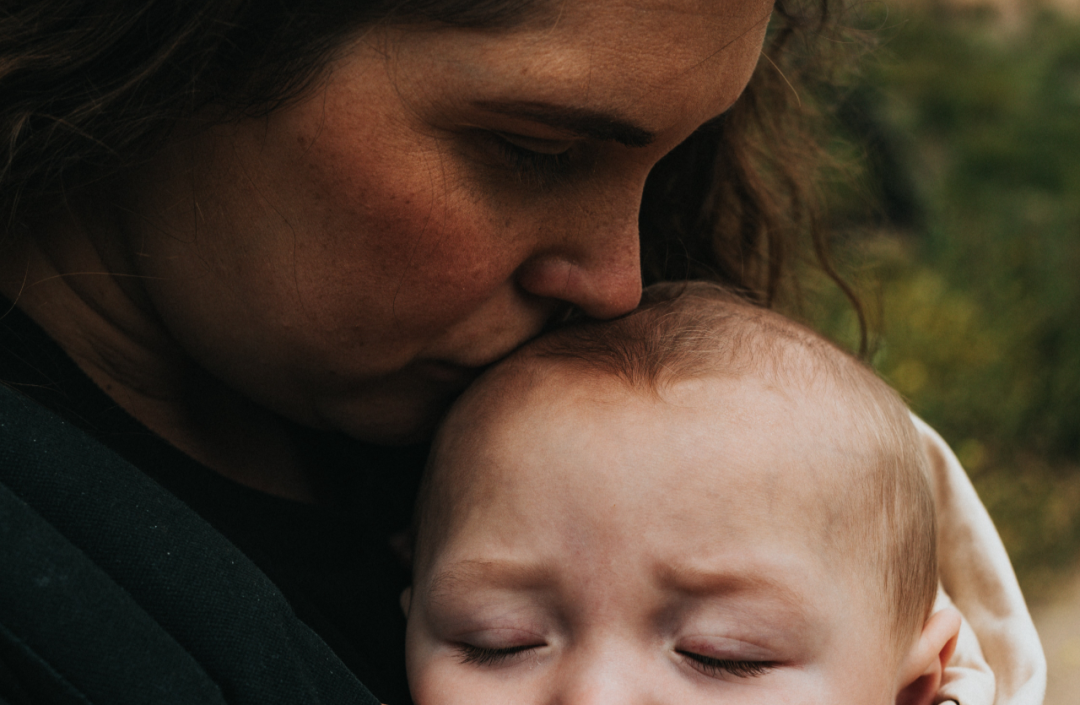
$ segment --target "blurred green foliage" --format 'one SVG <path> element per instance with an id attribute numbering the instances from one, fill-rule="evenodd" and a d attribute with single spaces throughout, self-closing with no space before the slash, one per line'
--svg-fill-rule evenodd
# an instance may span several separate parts
<path id="1" fill-rule="evenodd" d="M 837 143 L 861 160 L 863 171 L 857 185 L 832 190 L 838 233 L 837 255 L 854 274 L 880 327 L 879 343 L 871 360 L 880 372 L 955 447 L 998 525 L 1027 593 L 1038 600 L 1057 573 L 1080 560 L 1080 22 L 1049 14 L 1031 15 L 1022 26 L 1005 27 L 991 14 L 951 13 L 939 9 L 875 18 L 879 42 L 837 113 Z M 855 319 L 838 293 L 806 297 L 824 303 L 808 315 L 819 328 L 844 341 L 855 340 Z"/>

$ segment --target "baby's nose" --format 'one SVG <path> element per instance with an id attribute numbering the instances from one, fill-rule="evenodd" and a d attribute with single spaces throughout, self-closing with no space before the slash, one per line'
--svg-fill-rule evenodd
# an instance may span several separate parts
<path id="1" fill-rule="evenodd" d="M 559 669 L 556 675 L 557 681 L 554 696 L 548 705 L 661 705 L 665 673 L 670 673 L 670 669 L 649 667 L 656 664 L 652 658 L 638 658 L 624 650 L 603 649 L 591 654 L 578 654 L 569 667 Z M 676 705 L 676 701 L 669 701 L 670 705 Z"/>

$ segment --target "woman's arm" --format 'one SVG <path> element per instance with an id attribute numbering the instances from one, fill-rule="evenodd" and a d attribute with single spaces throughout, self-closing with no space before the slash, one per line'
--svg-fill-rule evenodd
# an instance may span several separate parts
<path id="1" fill-rule="evenodd" d="M 938 434 L 921 420 L 912 416 L 923 439 L 930 464 L 931 478 L 937 509 L 941 584 L 946 595 L 939 595 L 939 604 L 950 599 L 966 618 L 957 649 L 946 671 L 937 701 L 955 700 L 962 705 L 1036 705 L 1042 704 L 1046 685 L 1046 663 L 1040 642 L 1005 549 L 990 518 L 958 460 Z"/>

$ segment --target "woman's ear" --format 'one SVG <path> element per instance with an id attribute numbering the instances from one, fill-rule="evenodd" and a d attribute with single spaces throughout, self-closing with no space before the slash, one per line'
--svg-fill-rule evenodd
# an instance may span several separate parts
<path id="1" fill-rule="evenodd" d="M 399 599 L 400 605 L 404 615 L 407 617 L 409 616 L 409 610 L 411 602 L 411 586 L 405 588 L 402 592 Z"/>
<path id="2" fill-rule="evenodd" d="M 896 705 L 931 705 L 942 680 L 944 670 L 955 649 L 961 624 L 961 615 L 954 608 L 945 608 L 933 614 L 925 624 L 919 637 L 912 646 L 902 664 L 898 691 L 896 697 Z"/>

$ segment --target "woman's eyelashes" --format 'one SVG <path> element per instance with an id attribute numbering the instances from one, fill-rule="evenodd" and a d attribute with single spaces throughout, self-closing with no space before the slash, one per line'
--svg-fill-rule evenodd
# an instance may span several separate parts
<path id="1" fill-rule="evenodd" d="M 757 661 L 726 659 L 716 658 L 685 651 L 677 652 L 687 659 L 691 667 L 708 676 L 717 677 L 735 676 L 741 678 L 747 678 L 760 676 L 772 670 L 776 664 L 769 661 Z"/>
<path id="2" fill-rule="evenodd" d="M 461 663 L 466 664 L 475 664 L 481 666 L 495 665 L 503 663 L 522 653 L 541 647 L 543 644 L 520 645 L 509 647 L 487 647 L 474 645 L 466 643 L 460 643 L 456 645 L 461 657 Z"/>
<path id="3" fill-rule="evenodd" d="M 480 134 L 486 146 L 492 151 L 499 162 L 521 181 L 530 186 L 543 187 L 552 186 L 569 177 L 578 165 L 579 157 L 576 153 L 584 148 L 577 141 L 546 140 L 492 131 L 485 131 Z"/>

